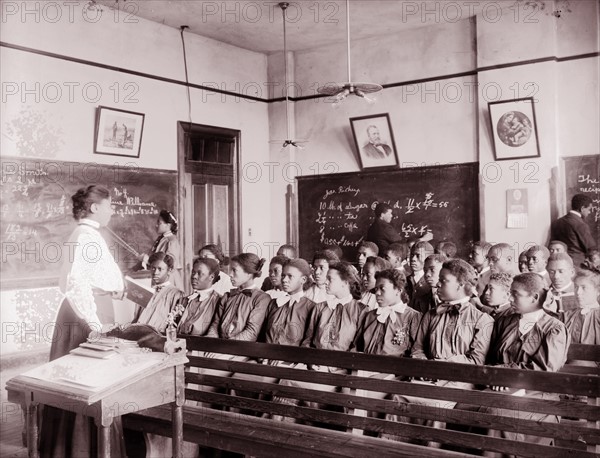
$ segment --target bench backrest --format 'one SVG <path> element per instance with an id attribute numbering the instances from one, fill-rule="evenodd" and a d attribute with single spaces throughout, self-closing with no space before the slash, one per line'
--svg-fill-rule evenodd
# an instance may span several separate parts
<path id="1" fill-rule="evenodd" d="M 186 398 L 211 404 L 272 415 L 284 415 L 298 420 L 326 424 L 336 428 L 351 428 L 387 434 L 424 442 L 431 441 L 524 456 L 564 456 L 575 449 L 578 456 L 596 456 L 589 451 L 599 451 L 600 437 L 598 427 L 600 420 L 600 375 L 553 373 L 362 354 L 186 336 L 188 350 L 237 355 L 237 360 L 206 358 L 200 353 L 190 354 L 190 368 L 186 374 L 186 381 L 192 384 L 218 387 L 222 392 L 209 392 L 191 387 L 186 390 Z M 491 428 L 516 433 L 527 433 L 555 439 L 564 447 L 552 447 L 478 435 L 468 432 L 439 429 L 424 425 L 428 421 L 439 421 L 474 428 Z M 492 385 L 554 393 L 549 399 L 496 392 L 408 382 L 414 376 L 480 385 Z M 339 388 L 331 392 L 230 377 L 229 373 L 246 374 L 323 384 Z M 261 358 L 313 365 L 330 366 L 347 369 L 341 372 L 323 372 L 245 362 L 244 358 Z M 436 406 L 400 403 L 390 399 L 373 399 L 364 391 L 369 391 L 440 400 Z M 517 416 L 517 411 L 579 419 L 578 423 L 565 427 L 555 423 L 542 423 Z M 297 399 L 303 402 L 314 402 L 331 407 L 327 409 L 315 409 L 301 405 L 293 406 L 272 402 L 272 396 Z M 581 347 L 572 351 L 577 358 L 598 356 L 598 348 Z M 400 376 L 391 380 L 377 379 L 363 375 L 360 371 L 371 371 Z M 442 400 L 479 407 L 478 411 L 457 409 L 446 405 Z M 231 390 L 240 393 L 261 393 L 261 399 L 230 395 Z M 374 416 L 353 415 L 355 409 L 369 410 Z M 408 423 L 386 420 L 384 415 L 396 415 Z M 206 369 L 224 371 L 228 374 L 206 373 Z M 573 397 L 577 399 L 559 399 L 558 395 Z"/>

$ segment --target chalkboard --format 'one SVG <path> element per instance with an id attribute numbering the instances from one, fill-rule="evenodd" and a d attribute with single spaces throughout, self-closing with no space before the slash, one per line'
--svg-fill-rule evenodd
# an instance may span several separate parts
<path id="1" fill-rule="evenodd" d="M 3 157 L 1 161 L 0 206 L 0 241 L 2 245 L 2 287 L 41 286 L 57 285 L 62 260 L 70 253 L 65 243 L 76 224 L 73 218 L 71 196 L 80 188 L 92 184 L 104 185 L 110 192 L 115 212 L 108 227 L 119 237 L 139 253 L 147 252 L 156 238 L 155 223 L 158 214 L 162 208 L 176 211 L 177 173 L 140 168 L 132 164 L 110 166 L 93 163 L 82 163 Z M 107 230 L 102 231 L 111 251 L 124 273 L 137 262 L 135 255 L 123 248 Z"/>
<path id="2" fill-rule="evenodd" d="M 570 210 L 570 203 L 573 196 L 580 193 L 587 195 L 593 200 L 592 213 L 587 217 L 586 221 L 590 227 L 595 238 L 597 246 L 600 246 L 600 155 L 587 155 L 564 158 L 564 167 L 565 187 L 567 210 Z"/>
<path id="3" fill-rule="evenodd" d="M 374 209 L 378 202 L 389 203 L 393 208 L 394 217 L 392 224 L 407 240 L 416 239 L 431 229 L 435 241 L 449 240 L 457 244 L 460 255 L 466 255 L 470 241 L 479 240 L 479 211 L 478 162 L 453 165 L 409 168 L 390 171 L 364 172 L 298 177 L 299 229 L 299 247 L 301 256 L 311 260 L 314 253 L 325 245 L 335 244 L 341 247 L 347 260 L 355 261 L 357 247 L 365 238 L 368 229 L 374 220 Z"/>

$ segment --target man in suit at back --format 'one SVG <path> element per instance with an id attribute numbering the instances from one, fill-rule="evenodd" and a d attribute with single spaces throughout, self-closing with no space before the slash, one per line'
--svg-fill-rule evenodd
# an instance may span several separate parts
<path id="1" fill-rule="evenodd" d="M 597 244 L 585 219 L 591 212 L 593 201 L 589 196 L 582 194 L 576 194 L 572 199 L 570 212 L 566 215 L 553 222 L 551 226 L 551 240 L 556 240 L 564 242 L 568 247 L 567 251 L 573 260 L 576 267 L 579 267 L 584 260 L 586 253 L 590 250 L 596 247 Z"/>

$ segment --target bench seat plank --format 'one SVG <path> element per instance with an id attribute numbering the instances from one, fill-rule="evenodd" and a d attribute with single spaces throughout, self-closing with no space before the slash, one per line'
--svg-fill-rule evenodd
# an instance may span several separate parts
<path id="1" fill-rule="evenodd" d="M 191 365 L 221 370 L 305 381 L 335 386 L 346 386 L 353 389 L 360 389 L 435 399 L 442 399 L 467 404 L 471 404 L 548 414 L 552 414 L 596 421 L 600 420 L 600 409 L 580 402 L 546 400 L 512 396 L 508 394 L 496 392 L 466 391 L 461 389 L 411 383 L 392 380 L 382 380 L 349 375 L 320 372 L 242 362 L 197 357 L 189 356 Z M 196 374 L 186 373 L 186 379 L 194 383 Z M 596 382 L 600 384 L 600 379 L 596 377 Z"/>
<path id="2" fill-rule="evenodd" d="M 336 457 L 352 457 L 361 458 L 366 456 L 389 457 L 413 457 L 417 456 L 440 457 L 468 457 L 469 455 L 398 442 L 381 440 L 374 438 L 350 435 L 340 431 L 322 430 L 304 425 L 291 424 L 198 407 L 184 406 L 184 440 L 198 443 L 202 446 L 215 447 L 215 438 L 222 437 L 221 449 L 254 456 L 278 458 L 282 456 L 296 458 L 311 456 Z M 124 416 L 124 426 L 131 429 L 154 433 L 170 437 L 170 410 L 159 407 Z"/>
<path id="3" fill-rule="evenodd" d="M 349 394 L 326 392 L 302 388 L 283 386 L 278 384 L 244 380 L 227 377 L 205 375 L 189 374 L 189 381 L 193 383 L 221 387 L 230 390 L 268 394 L 310 401 L 328 405 L 335 405 L 350 409 L 361 409 L 417 418 L 471 426 L 487 429 L 499 429 L 504 431 L 519 432 L 526 431 L 533 435 L 594 444 L 600 444 L 600 431 L 595 428 L 586 427 L 585 424 L 571 424 L 568 429 L 558 423 L 538 422 L 533 420 L 521 419 L 509 415 L 505 416 L 486 413 L 428 406 L 406 403 L 399 404 L 395 401 L 367 398 Z M 186 395 L 192 395 L 193 390 L 187 390 Z"/>

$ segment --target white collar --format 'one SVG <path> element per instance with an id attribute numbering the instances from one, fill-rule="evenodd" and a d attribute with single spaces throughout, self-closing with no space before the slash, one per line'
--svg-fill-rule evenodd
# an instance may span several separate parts
<path id="1" fill-rule="evenodd" d="M 533 272 L 535 273 L 542 277 L 548 276 L 549 275 L 547 271 L 547 270 L 544 269 L 543 271 L 539 272 Z"/>
<path id="2" fill-rule="evenodd" d="M 574 210 L 570 210 L 569 212 L 574 214 L 582 218 L 582 214 L 579 212 Z"/>
<path id="3" fill-rule="evenodd" d="M 526 314 L 521 314 L 521 318 L 519 320 L 519 330 L 522 335 L 527 334 L 545 313 L 544 309 L 539 309 L 532 312 L 524 313 Z"/>
<path id="4" fill-rule="evenodd" d="M 421 270 L 413 272 L 413 277 L 415 281 L 415 283 L 419 282 L 421 278 L 422 278 L 424 274 L 424 270 Z"/>
<path id="5" fill-rule="evenodd" d="M 452 305 L 461 304 L 469 302 L 470 298 L 469 296 L 466 296 L 462 298 L 457 300 L 446 302 L 447 304 Z"/>
<path id="6" fill-rule="evenodd" d="M 170 286 L 170 282 L 168 279 L 167 281 L 160 284 L 153 285 L 153 287 L 156 291 L 157 288 L 159 290 L 164 288 L 165 287 Z"/>
<path id="7" fill-rule="evenodd" d="M 174 234 L 171 233 L 173 232 L 169 230 L 170 231 L 167 231 L 162 234 L 161 233 L 162 237 L 166 237 Z"/>
<path id="8" fill-rule="evenodd" d="M 289 295 L 284 291 L 280 289 L 271 289 L 265 292 L 272 298 L 270 299 L 276 299 L 280 297 L 285 297 Z"/>
<path id="9" fill-rule="evenodd" d="M 478 274 L 480 276 L 484 274 L 485 273 L 490 270 L 490 267 L 488 266 L 484 267 Z"/>
<path id="10" fill-rule="evenodd" d="M 96 229 L 98 229 L 100 228 L 100 224 L 96 221 L 86 218 L 81 218 L 78 222 L 78 224 L 82 225 L 81 224 L 90 226 Z"/>
<path id="11" fill-rule="evenodd" d="M 581 311 L 579 312 L 583 315 L 585 315 L 587 314 L 594 309 L 596 309 L 600 308 L 600 304 L 597 302 L 585 307 L 581 307 Z"/>
<path id="12" fill-rule="evenodd" d="M 335 310 L 338 304 L 340 304 L 343 306 L 347 304 L 353 300 L 352 294 L 347 296 L 339 299 L 336 297 L 327 300 L 327 305 L 331 310 Z"/>
<path id="13" fill-rule="evenodd" d="M 565 291 L 573 285 L 573 282 L 570 282 L 570 283 L 562 288 L 558 289 L 553 286 L 555 285 L 552 285 L 552 291 L 554 292 L 561 293 Z M 574 293 L 573 294 L 574 296 Z"/>
<path id="14" fill-rule="evenodd" d="M 304 296 L 304 291 L 300 290 L 300 291 L 291 295 L 283 291 L 283 295 L 280 296 L 276 298 L 275 297 L 278 308 L 281 307 L 286 304 L 289 303 L 290 307 L 294 305 Z"/>
<path id="15" fill-rule="evenodd" d="M 194 290 L 192 294 L 188 296 L 188 300 L 190 301 L 196 298 L 199 298 L 199 301 L 203 301 L 207 299 L 210 294 L 213 290 L 213 286 L 212 286 L 207 289 L 201 290 Z"/>
<path id="16" fill-rule="evenodd" d="M 377 319 L 380 323 L 385 323 L 389 316 L 392 323 L 395 323 L 397 319 L 397 314 L 401 314 L 405 312 L 406 308 L 406 304 L 400 302 L 390 306 L 380 307 L 376 309 Z"/>

